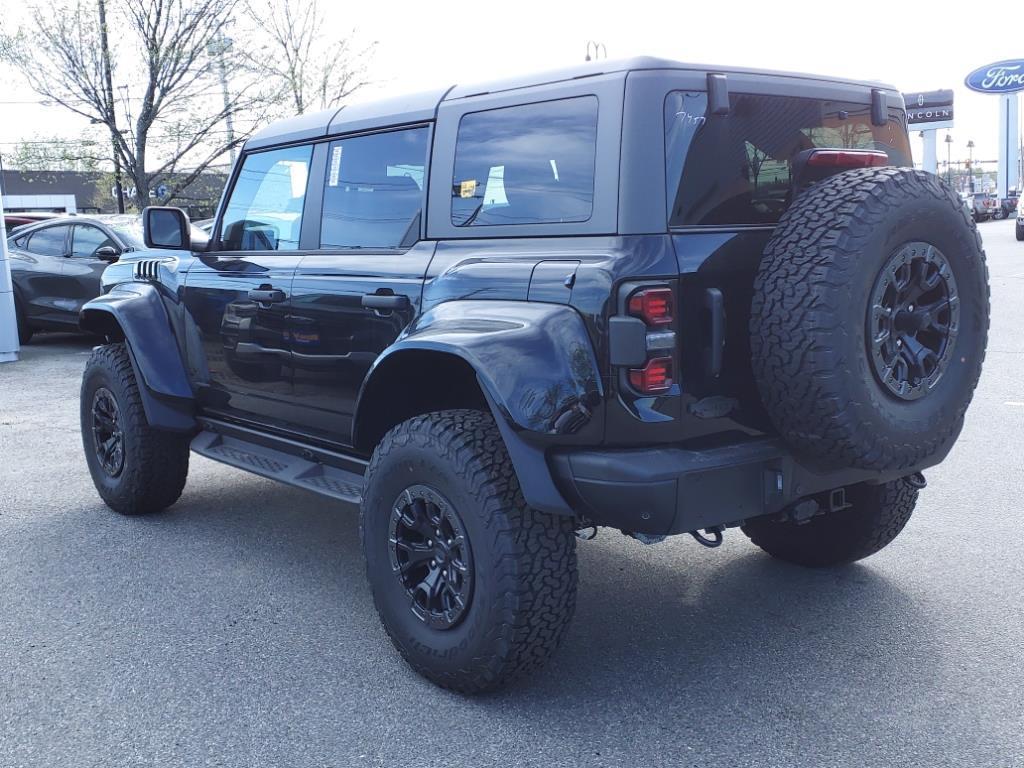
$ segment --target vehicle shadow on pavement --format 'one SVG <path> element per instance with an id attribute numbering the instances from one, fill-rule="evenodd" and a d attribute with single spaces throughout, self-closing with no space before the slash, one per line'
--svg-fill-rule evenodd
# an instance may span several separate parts
<path id="1" fill-rule="evenodd" d="M 637 716 L 683 694 L 712 711 L 738 706 L 771 709 L 820 706 L 821 701 L 779 702 L 779 692 L 793 684 L 802 690 L 859 689 L 869 698 L 876 680 L 908 674 L 907 659 L 892 649 L 914 647 L 924 654 L 933 641 L 918 609 L 881 569 L 868 563 L 818 571 L 791 566 L 762 554 L 735 529 L 723 549 L 707 552 L 682 536 L 648 549 L 612 531 L 603 531 L 597 542 L 580 544 L 580 591 L 576 615 L 565 643 L 543 673 L 527 678 L 503 693 L 473 700 L 514 714 L 518 702 L 530 702 L 522 711 L 575 708 L 591 697 L 605 701 L 616 690 Z M 220 492 L 188 491 L 177 507 L 144 522 L 145 528 L 190 529 L 188 539 L 229 538 L 232 551 L 242 551 L 271 571 L 285 569 L 301 581 L 334 585 L 327 590 L 333 603 L 373 614 L 372 602 L 364 578 L 356 509 L 267 483 L 251 485 L 230 495 L 230 505 L 223 504 Z M 375 626 L 372 640 L 387 645 L 382 631 Z"/>
<path id="2" fill-rule="evenodd" d="M 894 649 L 914 648 L 923 657 L 934 643 L 928 636 L 928 626 L 911 600 L 881 570 L 865 564 L 816 571 L 779 562 L 760 552 L 735 529 L 728 551 L 706 553 L 683 537 L 658 545 L 666 551 L 625 555 L 620 548 L 638 546 L 623 540 L 582 554 L 580 598 L 570 637 L 545 673 L 495 697 L 503 708 L 522 698 L 545 709 L 586 708 L 588 698 L 606 701 L 612 691 L 628 703 L 623 712 L 640 727 L 644 722 L 661 720 L 660 707 L 683 696 L 695 719 L 679 727 L 728 722 L 740 714 L 782 717 L 829 707 L 829 691 L 844 690 L 843 700 L 870 700 L 880 681 L 887 683 L 913 672 L 914 661 Z M 787 697 L 789 690 L 801 690 L 803 698 Z M 919 670 L 929 675 L 927 662 Z"/>

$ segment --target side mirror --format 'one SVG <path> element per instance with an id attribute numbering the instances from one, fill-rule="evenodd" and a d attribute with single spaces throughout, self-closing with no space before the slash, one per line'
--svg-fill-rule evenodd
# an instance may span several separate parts
<path id="1" fill-rule="evenodd" d="M 105 262 L 111 263 L 116 262 L 119 258 L 119 252 L 115 247 L 107 245 L 99 248 L 95 253 L 95 257 Z"/>
<path id="2" fill-rule="evenodd" d="M 143 212 L 143 234 L 144 242 L 147 248 L 178 250 L 190 250 L 190 225 L 187 215 L 180 208 L 151 206 L 145 208 Z"/>

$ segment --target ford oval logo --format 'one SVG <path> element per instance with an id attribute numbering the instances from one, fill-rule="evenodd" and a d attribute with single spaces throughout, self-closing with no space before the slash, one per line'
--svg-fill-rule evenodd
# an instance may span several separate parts
<path id="1" fill-rule="evenodd" d="M 971 72 L 965 79 L 965 85 L 972 90 L 984 93 L 1009 93 L 1024 90 L 1024 60 L 1007 60 L 982 67 Z"/>

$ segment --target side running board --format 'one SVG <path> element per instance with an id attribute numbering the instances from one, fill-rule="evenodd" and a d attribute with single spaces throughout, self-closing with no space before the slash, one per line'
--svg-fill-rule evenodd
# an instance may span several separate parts
<path id="1" fill-rule="evenodd" d="M 191 444 L 191 450 L 203 456 L 222 463 L 342 501 L 357 504 L 361 503 L 364 478 L 360 474 L 314 461 L 266 446 L 255 444 L 238 438 L 206 430 L 196 435 Z"/>

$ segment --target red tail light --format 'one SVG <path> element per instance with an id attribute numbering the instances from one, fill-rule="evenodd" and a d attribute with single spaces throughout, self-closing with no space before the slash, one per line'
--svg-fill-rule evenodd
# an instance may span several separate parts
<path id="1" fill-rule="evenodd" d="M 857 168 L 883 166 L 890 164 L 888 156 L 885 152 L 866 150 L 839 150 L 826 149 L 814 151 L 807 160 L 807 165 L 812 167 L 849 168 Z"/>
<path id="2" fill-rule="evenodd" d="M 643 319 L 648 326 L 657 326 L 670 324 L 673 320 L 674 306 L 672 289 L 667 288 L 649 288 L 638 291 L 629 298 L 628 305 L 628 310 L 631 315 Z"/>
<path id="3" fill-rule="evenodd" d="M 666 392 L 673 386 L 673 362 L 671 357 L 651 358 L 643 368 L 629 370 L 629 377 L 630 385 L 638 392 L 645 394 L 654 394 Z"/>

